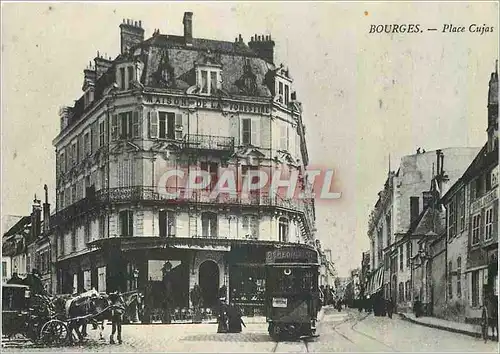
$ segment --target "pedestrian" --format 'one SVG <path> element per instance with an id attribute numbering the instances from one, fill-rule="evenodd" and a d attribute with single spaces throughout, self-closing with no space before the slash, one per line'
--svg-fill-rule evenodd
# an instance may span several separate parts
<path id="1" fill-rule="evenodd" d="M 123 315 L 125 311 L 125 303 L 119 291 L 110 294 L 110 298 L 112 306 L 111 315 L 112 328 L 112 332 L 110 338 L 110 344 L 115 344 L 114 337 L 115 333 L 117 333 L 117 339 L 119 344 L 122 344 L 122 327 Z"/>
<path id="2" fill-rule="evenodd" d="M 231 304 L 228 309 L 228 332 L 231 333 L 240 333 L 242 330 L 242 324 L 246 329 L 246 326 L 242 318 L 242 316 L 241 312 L 237 306 L 233 304 Z"/>
<path id="3" fill-rule="evenodd" d="M 387 303 L 386 304 L 388 317 L 392 319 L 393 309 L 393 300 L 391 296 L 387 301 Z"/>

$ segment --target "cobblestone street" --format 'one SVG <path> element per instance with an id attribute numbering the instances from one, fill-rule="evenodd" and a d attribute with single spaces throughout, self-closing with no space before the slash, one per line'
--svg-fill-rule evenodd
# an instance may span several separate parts
<path id="1" fill-rule="evenodd" d="M 497 352 L 498 343 L 492 342 L 485 343 L 481 340 L 467 336 L 428 328 L 402 320 L 397 315 L 390 319 L 386 317 L 376 317 L 355 311 L 343 311 L 339 313 L 327 307 L 324 318 L 318 326 L 320 337 L 307 342 L 284 342 L 274 343 L 268 335 L 266 324 L 262 321 L 255 323 L 257 319 L 250 320 L 243 332 L 238 334 L 216 334 L 217 324 L 140 325 L 128 325 L 123 327 L 123 345 L 110 345 L 108 341 L 98 341 L 98 331 L 89 331 L 90 338 L 85 345 L 71 347 L 57 348 L 57 351 L 68 352 L 212 352 L 296 352 L 401 352 Z M 36 348 L 30 345 L 10 349 L 8 344 L 4 352 L 45 352 L 48 348 Z M 110 326 L 106 326 L 105 333 L 109 340 Z"/>

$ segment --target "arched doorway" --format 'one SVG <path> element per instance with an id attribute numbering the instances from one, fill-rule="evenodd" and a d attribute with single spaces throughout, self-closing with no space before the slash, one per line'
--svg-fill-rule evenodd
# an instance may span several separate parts
<path id="1" fill-rule="evenodd" d="M 203 303 L 203 307 L 207 308 L 211 308 L 216 307 L 217 303 L 219 284 L 219 268 L 216 262 L 209 260 L 202 262 L 199 268 L 199 284 L 201 292 Z"/>

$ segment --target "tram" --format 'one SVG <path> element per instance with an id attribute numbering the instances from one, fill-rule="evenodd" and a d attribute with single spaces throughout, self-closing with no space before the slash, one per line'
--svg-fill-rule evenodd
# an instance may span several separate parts
<path id="1" fill-rule="evenodd" d="M 311 337 L 316 335 L 316 323 L 320 297 L 318 284 L 320 263 L 318 252 L 313 248 L 306 245 L 296 245 L 292 246 L 286 246 L 267 252 L 266 257 L 266 279 L 265 306 L 269 335 L 276 340 L 285 338 L 290 339 L 298 339 L 302 337 Z"/>

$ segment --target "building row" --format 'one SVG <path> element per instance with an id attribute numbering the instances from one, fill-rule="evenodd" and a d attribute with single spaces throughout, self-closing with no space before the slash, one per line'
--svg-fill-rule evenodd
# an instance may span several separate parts
<path id="1" fill-rule="evenodd" d="M 114 60 L 98 54 L 83 73 L 82 95 L 73 105 L 60 109 L 60 132 L 53 141 L 56 152 L 56 209 L 53 215 L 44 215 L 43 231 L 30 238 L 24 237 L 24 227 L 37 228 L 25 218 L 4 236 L 4 247 L 15 247 L 8 252 L 19 254 L 26 249 L 13 246 L 9 235 L 28 246 L 35 238 L 39 253 L 47 251 L 50 259 L 37 265 L 46 274 L 50 274 L 48 286 L 51 293 L 70 293 L 92 288 L 102 291 L 142 291 L 151 310 L 160 311 L 167 291 L 163 281 L 166 271 L 174 285 L 173 307 L 189 307 L 190 292 L 196 284 L 200 287 L 205 308 L 216 304 L 220 288 L 225 287 L 230 301 L 251 308 L 260 308 L 263 304 L 265 252 L 276 247 L 297 244 L 322 251 L 315 233 L 315 207 L 313 198 L 297 199 L 261 191 L 242 193 L 243 186 L 256 170 L 281 171 L 299 174 L 299 187 L 306 193 L 310 184 L 304 173 L 309 161 L 302 111 L 289 70 L 275 63 L 274 52 L 275 43 L 270 35 L 256 35 L 246 44 L 240 34 L 233 42 L 196 38 L 193 33 L 193 13 L 185 12 L 183 19 L 183 35 L 165 35 L 156 30 L 151 38 L 145 38 L 142 21 L 124 20 L 120 27 L 120 53 Z M 212 178 L 206 189 L 193 190 L 176 179 L 167 186 L 166 175 L 173 171 L 204 171 Z M 224 169 L 236 171 L 236 195 L 219 195 L 214 198 L 210 193 Z M 331 261 L 322 253 L 323 264 L 321 281 L 327 282 Z M 31 268 L 33 256 L 26 254 L 26 266 L 15 265 L 13 269 Z"/>
<path id="2" fill-rule="evenodd" d="M 473 322 L 480 318 L 480 310 L 487 295 L 498 301 L 498 78 L 498 67 L 491 75 L 487 103 L 487 141 L 484 146 L 476 148 L 451 148 L 428 152 L 418 150 L 416 154 L 403 157 L 397 171 L 389 171 L 386 181 L 372 212 L 368 227 L 368 234 L 370 241 L 370 270 L 364 280 L 366 285 L 365 296 L 377 296 L 393 300 L 398 311 L 411 311 L 415 302 L 420 300 L 426 314 L 466 322 Z"/>

